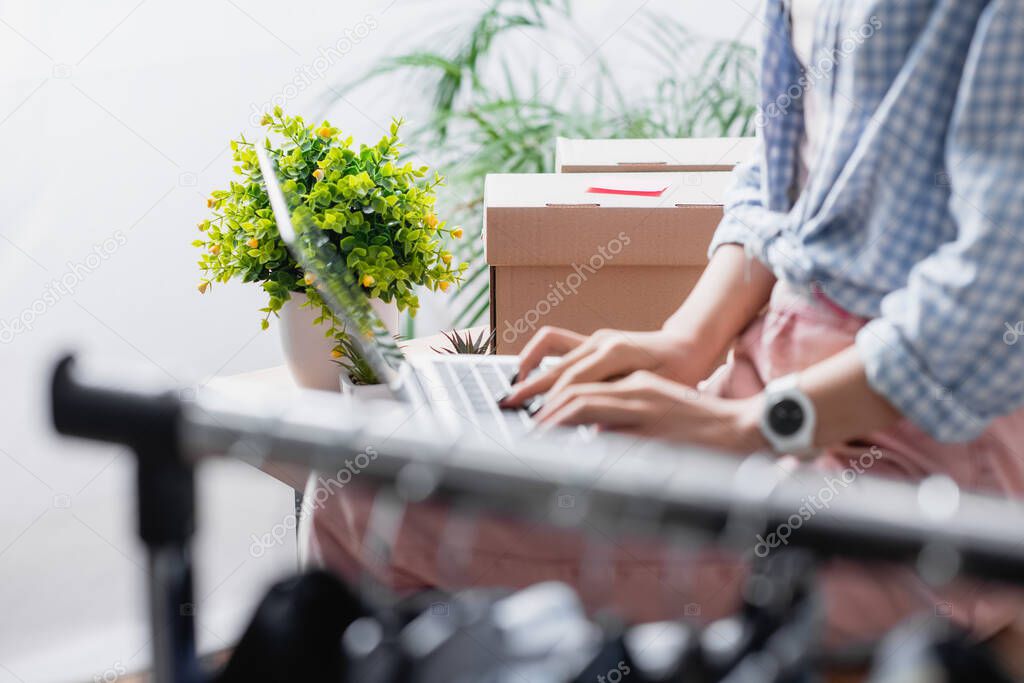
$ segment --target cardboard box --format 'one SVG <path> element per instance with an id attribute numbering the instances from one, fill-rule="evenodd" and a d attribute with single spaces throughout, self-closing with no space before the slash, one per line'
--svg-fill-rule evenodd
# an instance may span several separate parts
<path id="1" fill-rule="evenodd" d="M 553 325 L 588 334 L 603 327 L 636 330 L 656 329 L 676 310 L 703 272 L 709 241 L 722 216 L 722 199 L 730 174 L 721 172 L 702 173 L 639 174 L 490 174 L 485 185 L 485 255 L 491 274 L 491 320 L 499 353 L 518 353 L 540 326 Z"/>
<path id="2" fill-rule="evenodd" d="M 650 139 L 613 139 L 589 140 L 556 138 L 556 171 L 564 173 L 683 172 L 731 171 L 736 165 L 751 158 L 756 149 L 756 138 L 728 138 Z"/>

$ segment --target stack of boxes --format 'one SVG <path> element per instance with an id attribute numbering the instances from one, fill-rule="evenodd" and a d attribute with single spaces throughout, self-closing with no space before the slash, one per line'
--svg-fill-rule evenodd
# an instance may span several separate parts
<path id="1" fill-rule="evenodd" d="M 491 328 L 496 330 L 497 353 L 518 353 L 538 328 L 549 324 L 588 334 L 603 327 L 636 330 L 657 329 L 690 292 L 706 265 L 706 252 L 712 235 L 722 216 L 723 193 L 729 182 L 729 170 L 755 153 L 753 138 L 672 140 L 557 140 L 556 174 L 501 174 L 488 176 L 485 189 L 485 253 L 491 276 Z"/>

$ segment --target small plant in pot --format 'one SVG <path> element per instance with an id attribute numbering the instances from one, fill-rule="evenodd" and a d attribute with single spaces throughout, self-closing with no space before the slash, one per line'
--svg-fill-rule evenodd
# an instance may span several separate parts
<path id="1" fill-rule="evenodd" d="M 449 227 L 435 215 L 436 190 L 445 180 L 427 167 L 401 162 L 400 120 L 393 121 L 389 133 L 374 146 L 358 145 L 326 121 L 317 126 L 306 124 L 300 116 L 290 117 L 277 108 L 261 120 L 271 135 L 262 143 L 276 162 L 289 193 L 311 217 L 313 225 L 324 231 L 377 311 L 417 313 L 419 306 L 417 287 L 443 292 L 460 283 L 467 264 L 454 264 L 445 242 L 462 237 L 462 229 Z M 235 279 L 259 284 L 269 297 L 261 324 L 266 330 L 272 316 L 280 316 L 287 362 L 298 383 L 306 387 L 338 390 L 339 366 L 353 383 L 372 384 L 378 380 L 352 345 L 341 322 L 330 312 L 316 288 L 315 277 L 302 271 L 280 238 L 259 168 L 254 145 L 243 136 L 231 142 L 236 178 L 227 189 L 213 191 L 207 203 L 214 215 L 197 225 L 203 236 L 192 243 L 203 251 L 198 263 L 203 275 L 197 289 L 204 294 L 215 284 Z"/>
<path id="2" fill-rule="evenodd" d="M 443 354 L 456 355 L 490 355 L 496 352 L 495 348 L 496 332 L 483 329 L 475 335 L 471 329 L 461 333 L 457 329 L 443 332 L 444 337 L 448 343 L 448 347 L 430 347 L 434 352 Z"/>

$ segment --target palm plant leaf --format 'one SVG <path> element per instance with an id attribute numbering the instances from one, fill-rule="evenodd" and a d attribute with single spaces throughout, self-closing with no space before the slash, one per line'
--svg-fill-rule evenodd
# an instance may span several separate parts
<path id="1" fill-rule="evenodd" d="M 484 177 L 491 172 L 552 172 L 554 164 L 554 137 L 670 137 L 748 135 L 752 132 L 756 91 L 754 49 L 734 41 L 705 41 L 673 18 L 647 11 L 633 40 L 659 75 L 642 91 L 624 87 L 595 44 L 573 32 L 571 0 L 488 0 L 483 9 L 465 24 L 430 41 L 446 47 L 435 50 L 415 49 L 406 54 L 386 59 L 356 81 L 339 87 L 346 91 L 378 78 L 405 75 L 425 84 L 432 111 L 425 125 L 413 133 L 413 145 L 427 150 L 446 167 L 451 197 L 440 206 L 452 223 L 466 225 L 467 238 L 451 248 L 471 265 L 460 290 L 453 299 L 455 325 L 475 325 L 487 315 L 489 282 L 481 241 Z M 522 46 L 504 38 L 514 35 L 539 43 L 563 38 L 566 33 L 581 43 L 595 67 L 585 82 L 573 81 L 575 88 L 541 71 L 541 66 L 524 60 Z"/>
<path id="2" fill-rule="evenodd" d="M 472 331 L 468 330 L 461 335 L 456 329 L 442 333 L 449 343 L 449 347 L 439 349 L 435 347 L 430 347 L 434 352 L 446 354 L 467 354 L 484 355 L 494 353 L 496 332 L 484 329 L 474 337 Z"/>

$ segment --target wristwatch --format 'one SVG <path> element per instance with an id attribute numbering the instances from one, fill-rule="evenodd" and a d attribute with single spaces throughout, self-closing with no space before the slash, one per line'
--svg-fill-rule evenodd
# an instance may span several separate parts
<path id="1" fill-rule="evenodd" d="M 816 415 L 813 404 L 798 386 L 799 375 L 795 373 L 770 381 L 764 391 L 764 406 L 760 424 L 762 434 L 775 452 L 782 454 L 807 455 L 814 452 L 813 443 L 816 421 Z"/>

